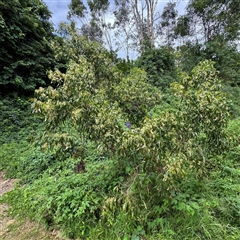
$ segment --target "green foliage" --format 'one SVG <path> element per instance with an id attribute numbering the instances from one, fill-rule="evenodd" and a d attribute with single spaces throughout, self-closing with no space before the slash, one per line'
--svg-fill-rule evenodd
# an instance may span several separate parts
<path id="1" fill-rule="evenodd" d="M 71 2 L 69 5 L 68 20 L 74 20 L 72 19 L 77 18 L 81 19 L 80 21 L 80 28 L 81 34 L 91 41 L 96 41 L 102 43 L 103 39 L 104 33 L 109 26 L 109 23 L 106 23 L 103 19 L 104 14 L 108 8 L 110 4 L 111 3 L 107 0 L 90 0 L 86 2 L 87 1 L 77 0 L 71 0 Z M 88 17 L 88 21 L 83 20 L 81 20 Z"/>
<path id="2" fill-rule="evenodd" d="M 240 205 L 239 196 L 240 188 L 239 179 L 240 173 L 239 168 L 240 170 L 239 159 L 239 145 L 227 153 L 224 157 L 224 161 L 220 162 L 223 164 L 219 170 L 212 173 L 213 179 L 209 184 L 212 189 L 214 189 L 214 193 L 213 198 L 218 199 L 218 204 L 214 207 L 215 217 L 219 219 L 226 224 L 231 224 L 231 226 L 238 228 L 240 227 L 239 215 L 240 211 Z"/>
<path id="3" fill-rule="evenodd" d="M 176 81 L 177 74 L 176 73 L 176 69 L 173 56 L 167 48 L 162 48 L 158 49 L 149 49 L 144 52 L 135 62 L 135 65 L 140 68 L 141 68 L 147 72 L 148 76 L 148 82 L 153 85 L 165 91 L 169 87 L 172 82 Z"/>
<path id="4" fill-rule="evenodd" d="M 32 183 L 36 179 L 40 178 L 43 173 L 56 162 L 56 158 L 55 158 L 53 153 L 44 153 L 39 149 L 35 148 L 28 143 L 24 142 L 19 143 L 11 142 L 13 143 L 3 144 L 0 149 L 0 156 L 1 160 L 0 169 L 1 170 L 6 172 L 6 177 L 11 178 L 17 178 L 21 179 L 22 183 Z"/>
<path id="5" fill-rule="evenodd" d="M 31 157 L 32 165 L 36 165 L 34 170 L 30 165 L 25 172 L 27 178 L 33 177 L 30 185 L 25 185 L 24 189 L 16 189 L 5 197 L 5 201 L 7 200 L 12 206 L 11 212 L 14 214 L 21 214 L 35 220 L 44 222 L 49 225 L 54 224 L 60 225 L 68 236 L 74 238 L 87 236 L 91 228 L 93 228 L 99 220 L 101 216 L 101 207 L 108 189 L 112 189 L 117 185 L 123 181 L 123 178 L 118 178 L 118 172 L 116 166 L 116 160 L 101 158 L 95 146 L 89 143 L 87 152 L 91 150 L 91 155 L 89 154 L 86 158 L 82 159 L 86 166 L 85 172 L 76 172 L 76 165 L 81 160 L 72 158 L 67 159 L 63 162 L 58 162 L 48 161 L 49 165 L 47 169 L 43 168 L 43 161 L 47 162 L 46 155 L 41 155 L 41 159 L 36 155 Z M 26 158 L 24 162 L 30 164 L 30 159 Z M 35 175 L 37 171 L 39 176 Z"/>
<path id="6" fill-rule="evenodd" d="M 233 87 L 239 86 L 239 71 L 240 55 L 236 45 L 227 43 L 223 43 L 218 39 L 212 39 L 212 40 L 203 44 L 198 43 L 194 44 L 189 42 L 179 48 L 180 50 L 179 54 L 180 56 L 179 60 L 180 60 L 179 64 L 181 68 L 185 71 L 190 72 L 193 68 L 195 66 L 200 62 L 207 59 L 215 62 L 215 67 L 218 71 L 218 75 L 222 80 L 225 85 L 229 85 Z"/>
<path id="7" fill-rule="evenodd" d="M 23 188 L 18 188 L 3 197 L 1 201 L 11 203 L 10 213 L 15 214 L 21 214 L 24 218 L 28 217 L 44 222 L 49 225 L 56 224 L 62 227 L 67 235 L 75 239 L 79 237 L 86 239 L 139 239 L 143 238 L 152 239 L 217 239 L 238 239 L 240 235 L 239 226 L 239 196 L 239 148 L 234 148 L 226 155 L 220 155 L 210 160 L 215 162 L 215 167 L 222 165 L 222 168 L 213 168 L 209 177 L 204 181 L 197 180 L 193 176 L 177 185 L 165 195 L 161 192 L 151 191 L 146 187 L 146 183 L 153 182 L 155 178 L 149 175 L 145 176 L 139 172 L 140 177 L 133 175 L 127 184 L 123 178 L 115 175 L 118 168 L 116 160 L 111 160 L 100 156 L 95 144 L 89 143 L 87 156 L 84 160 L 87 172 L 77 174 L 73 173 L 77 159 L 67 159 L 60 164 L 56 162 L 47 169 L 37 181 L 33 181 L 32 185 L 27 185 Z M 143 197 L 145 193 L 158 196 L 159 202 L 146 202 Z M 140 191 L 141 197 L 140 203 L 136 195 Z M 127 214 L 131 208 L 136 215 Z M 122 187 L 126 185 L 126 192 Z"/>
<path id="8" fill-rule="evenodd" d="M 20 163 L 19 156 L 20 156 L 27 151 L 26 150 L 28 147 L 28 143 L 26 142 L 22 142 L 21 144 L 17 143 L 13 143 L 5 144 L 1 145 L 0 150 L 0 160 L 1 158 L 0 165 L 0 170 L 6 172 L 6 177 L 11 178 L 18 178 L 22 176 L 23 169 Z"/>
<path id="9" fill-rule="evenodd" d="M 174 33 L 176 37 L 179 37 L 190 36 L 190 19 L 186 16 L 183 15 L 178 18 L 176 26 L 174 28 Z"/>
<path id="10" fill-rule="evenodd" d="M 57 61 L 66 63 L 66 69 L 70 65 L 70 61 L 78 62 L 80 56 L 85 58 L 92 66 L 97 81 L 105 80 L 111 81 L 115 81 L 113 80 L 117 77 L 110 74 L 109 69 L 113 69 L 113 64 L 117 60 L 114 52 L 108 51 L 99 43 L 91 41 L 88 41 L 86 37 L 79 35 L 75 22 L 71 22 L 71 24 L 69 25 L 65 23 L 61 23 L 58 32 L 63 38 L 58 41 L 53 41 L 52 46 L 54 49 L 56 55 L 55 56 Z"/>
<path id="11" fill-rule="evenodd" d="M 32 140 L 36 135 L 38 130 L 43 126 L 42 119 L 31 114 L 31 105 L 32 99 L 24 97 L 19 97 L 9 95 L 11 96 L 0 96 L 0 128 L 1 134 L 0 145 L 14 141 L 15 142 L 19 142 Z"/>
<path id="12" fill-rule="evenodd" d="M 192 77 L 187 76 L 183 76 L 181 82 L 172 84 L 172 87 L 176 97 L 180 100 L 179 109 L 171 112 L 164 112 L 153 118 L 146 118 L 142 127 L 133 129 L 132 131 L 128 131 L 123 134 L 122 143 L 118 153 L 126 157 L 133 158 L 143 158 L 146 169 L 143 172 L 155 171 L 158 169 L 167 169 L 161 173 L 164 180 L 171 176 L 184 174 L 186 168 L 193 168 L 192 171 L 198 167 L 201 172 L 205 163 L 205 158 L 209 155 L 217 151 L 221 151 L 225 148 L 224 135 L 224 127 L 226 127 L 229 115 L 228 112 L 226 96 L 220 90 L 221 86 L 217 78 L 216 71 L 213 67 L 213 63 L 207 61 L 194 68 Z"/>
<path id="13" fill-rule="evenodd" d="M 122 80 L 114 89 L 114 93 L 115 99 L 119 104 L 122 110 L 127 116 L 131 123 L 138 124 L 146 115 L 149 110 L 153 107 L 153 103 L 157 103 L 160 99 L 159 94 L 160 94 L 155 88 L 150 86 L 147 82 L 147 76 L 145 72 L 137 68 L 133 68 L 128 76 L 122 79 Z"/>
<path id="14" fill-rule="evenodd" d="M 184 116 L 185 122 L 186 122 L 190 119 L 189 129 L 193 132 L 190 134 L 195 135 L 194 131 L 203 131 L 209 139 L 208 142 L 214 145 L 219 149 L 220 140 L 219 138 L 223 137 L 221 132 L 225 126 L 226 128 L 229 117 L 228 107 L 226 95 L 222 91 L 222 86 L 217 76 L 217 72 L 214 68 L 214 62 L 204 61 L 192 70 L 192 77 L 190 78 L 186 76 L 182 78 L 181 84 L 173 84 L 173 87 L 177 95 L 183 102 L 185 106 L 181 111 Z"/>
<path id="15" fill-rule="evenodd" d="M 0 144 L 0 169 L 6 171 L 6 177 L 15 178 L 20 178 L 24 181 L 32 181 L 37 178 L 38 178 L 42 168 L 46 168 L 50 165 L 50 161 L 51 157 L 47 154 L 43 153 L 38 149 L 36 149 L 32 146 L 30 144 L 44 128 L 44 125 L 42 119 L 32 114 L 31 109 L 31 105 L 32 99 L 21 98 L 13 95 L 12 97 L 11 95 L 7 97 L 1 97 L 0 106 L 1 117 L 0 118 L 0 127 L 2 134 Z M 39 168 L 36 168 L 36 162 L 38 162 Z M 28 175 L 31 171 L 36 172 Z M 26 176 L 28 180 L 24 178 Z"/>
<path id="16" fill-rule="evenodd" d="M 110 84 L 105 77 L 101 82 L 96 83 L 98 79 L 95 75 L 92 64 L 84 58 L 80 58 L 78 62 L 71 62 L 67 72 L 63 74 L 57 71 L 51 73 L 51 78 L 60 85 L 56 88 L 40 89 L 36 91 L 37 97 L 33 105 L 34 111 L 43 115 L 48 125 L 45 135 L 45 144 L 50 149 L 60 148 L 64 152 L 74 152 L 74 146 L 79 158 L 84 158 L 86 152 L 81 150 L 84 146 L 84 139 L 88 138 L 98 142 L 100 154 L 108 150 L 112 155 L 117 154 L 118 158 L 118 179 L 125 180 L 123 185 L 117 184 L 108 188 L 104 198 L 95 195 L 101 215 L 98 219 L 92 218 L 98 227 L 91 230 L 88 234 L 99 234 L 99 229 L 109 226 L 101 233 L 104 239 L 111 229 L 116 229 L 111 236 L 120 236 L 127 239 L 134 236 L 139 237 L 143 234 L 161 229 L 164 225 L 163 216 L 173 212 L 180 212 L 186 216 L 195 218 L 200 212 L 204 212 L 201 201 L 195 198 L 196 190 L 204 191 L 200 181 L 207 175 L 214 164 L 210 164 L 212 156 L 223 152 L 229 145 L 225 130 L 229 116 L 226 98 L 212 62 L 204 61 L 194 68 L 190 76 L 183 74 L 179 83 L 172 83 L 171 88 L 175 97 L 175 109 L 160 110 L 157 114 L 147 116 L 147 110 L 157 103 L 158 92 L 144 81 L 146 74 L 138 69 L 132 69 L 129 75 L 121 79 L 116 77 Z M 74 125 L 75 132 L 79 134 L 82 144 L 69 130 L 68 134 L 62 132 L 60 127 Z M 135 116 L 134 107 L 136 103 L 143 112 L 138 120 Z M 114 66 L 108 69 L 111 76 L 116 76 L 118 72 Z M 47 137 L 49 135 L 56 137 L 54 141 Z M 201 236 L 210 236 L 206 231 Z M 105 65 L 102 70 L 107 72 Z M 146 104 L 146 98 L 150 101 Z M 130 118 L 132 122 L 127 122 Z M 52 205 L 51 209 L 56 209 Z M 155 217 L 160 214 L 159 218 Z"/>
<path id="17" fill-rule="evenodd" d="M 49 76 L 52 81 L 52 86 L 37 89 L 32 106 L 33 112 L 39 114 L 41 118 L 30 117 L 29 102 L 18 98 L 16 106 L 11 106 L 15 100 L 3 99 L 0 106 L 3 118 L 3 124 L 8 124 L 9 128 L 4 135 L 3 143 L 0 148 L 0 170 L 7 170 L 7 176 L 20 178 L 24 186 L 16 188 L 0 200 L 11 205 L 10 212 L 45 223 L 49 226 L 58 225 L 70 238 L 98 239 L 239 239 L 239 225 L 239 118 L 229 122 L 229 111 L 227 97 L 222 91 L 222 86 L 213 62 L 205 61 L 194 67 L 189 76 L 185 73 L 179 74 L 179 82 L 170 83 L 170 91 L 165 84 L 165 90 L 171 101 L 161 103 L 161 91 L 149 82 L 149 73 L 121 62 L 117 61 L 114 53 L 110 53 L 99 44 L 88 41 L 78 35 L 74 25 L 66 26 L 67 37 L 55 42 L 56 59 L 63 64 L 59 70 L 49 71 Z M 175 74 L 175 68 L 164 55 L 160 60 L 167 66 L 166 75 Z M 33 137 L 35 145 L 29 145 L 26 135 L 27 130 Z M 47 125 L 37 125 L 43 118 Z M 162 71 L 154 69 L 154 74 L 158 75 Z M 16 122 L 21 121 L 19 128 Z"/>
<path id="18" fill-rule="evenodd" d="M 219 152 L 223 152 L 226 146 L 222 142 L 225 138 L 223 130 L 226 126 L 228 117 L 226 100 L 224 94 L 219 91 L 220 87 L 215 70 L 212 63 L 207 61 L 202 63 L 193 70 L 192 77 L 183 77 L 180 83 L 174 83 L 172 86 L 176 96 L 181 100 L 178 111 L 168 112 L 164 112 L 153 118 L 146 118 L 142 126 L 123 133 L 122 139 L 122 143 L 118 150 L 118 155 L 128 159 L 131 163 L 130 168 L 130 176 L 127 180 L 126 185 L 120 188 L 113 198 L 111 197 L 105 202 L 106 220 L 112 228 L 123 228 L 132 233 L 137 226 L 142 226 L 144 230 L 152 231 L 153 229 L 158 230 L 162 227 L 163 222 L 162 218 L 156 220 L 156 216 L 166 214 L 171 211 L 179 211 L 189 216 L 193 216 L 199 212 L 200 205 L 185 188 L 195 190 L 198 188 L 194 184 L 194 178 L 196 184 L 208 173 L 207 160 L 210 156 Z M 124 222 L 128 221 L 133 223 L 128 229 L 124 228 Z M 122 223 L 122 216 L 126 217 Z M 187 181 L 191 187 L 188 187 Z M 155 208 L 152 206 L 161 206 Z"/>
<path id="19" fill-rule="evenodd" d="M 231 114 L 232 119 L 237 118 L 240 116 L 239 99 L 240 93 L 240 89 L 237 85 L 237 87 L 234 87 L 227 85 L 224 86 L 224 91 L 225 91 L 229 100 L 229 106 Z"/>
<path id="20" fill-rule="evenodd" d="M 31 113 L 30 104 L 33 100 L 14 96 L 1 97 L 0 106 L 0 129 L 2 133 L 0 144 L 0 170 L 5 171 L 7 177 L 21 179 L 15 189 L 2 197 L 0 201 L 10 204 L 10 213 L 43 222 L 49 226 L 57 226 L 64 230 L 68 237 L 87 239 L 240 239 L 240 203 L 239 199 L 240 187 L 239 183 L 240 171 L 239 159 L 240 155 L 239 143 L 240 137 L 238 97 L 239 54 L 235 46 L 223 41 L 221 37 L 213 38 L 202 45 L 190 43 L 182 46 L 178 61 L 179 67 L 189 73 L 176 72 L 174 58 L 167 49 L 148 49 L 134 63 L 118 59 L 113 51 L 108 51 L 99 44 L 79 35 L 74 22 L 69 25 L 61 24 L 58 37 L 51 41 L 51 26 L 48 21 L 49 13 L 44 4 L 39 0 L 30 1 L 26 0 L 7 2 L 0 1 L 0 34 L 2 43 L 7 44 L 1 55 L 3 64 L 2 85 L 11 91 L 31 90 L 46 79 L 44 71 L 56 61 L 58 70 L 48 72 L 52 82 L 51 86 L 36 90 L 32 106 L 33 112 L 39 114 L 40 119 Z M 91 12 L 97 15 L 106 10 L 109 1 L 88 1 Z M 86 9 L 81 1 L 72 1 L 70 6 L 73 14 L 83 17 Z M 183 18 L 177 33 L 181 36 L 191 33 L 190 18 Z M 230 24 L 230 14 L 225 25 L 230 27 L 225 36 L 229 39 L 236 35 L 234 24 Z M 208 1 L 200 3 L 196 2 L 196 13 L 211 13 L 204 6 Z M 236 1 L 228 1 L 232 10 Z M 213 0 L 213 7 L 222 3 Z M 52 49 L 57 53 L 53 61 Z M 215 60 L 215 69 L 212 62 L 204 59 Z M 220 20 L 227 13 L 219 14 Z M 232 103 L 228 101 L 226 96 L 230 96 Z M 169 27 L 167 21 L 162 27 Z M 169 17 L 173 13 L 169 7 Z M 30 41 L 26 47 L 26 37 Z M 231 121 L 229 111 L 233 113 Z M 225 93 L 220 78 L 223 80 Z M 11 56 L 15 56 L 13 64 Z M 164 91 L 163 98 L 160 89 Z M 28 142 L 34 140 L 33 145 Z"/>
<path id="21" fill-rule="evenodd" d="M 188 42 L 178 48 L 178 62 L 180 69 L 188 73 L 190 73 L 193 68 L 202 61 L 204 60 L 204 58 L 201 49 L 202 45 L 198 43 L 196 43 L 196 44 L 189 41 Z"/>
<path id="22" fill-rule="evenodd" d="M 240 62 L 240 54 L 238 50 L 236 45 L 234 44 L 221 43 L 221 41 L 217 39 L 212 40 L 207 43 L 206 44 L 206 49 L 203 50 L 203 54 L 205 58 L 210 59 L 212 59 L 216 64 L 215 63 L 215 67 L 219 72 L 219 77 L 223 80 L 224 84 L 234 86 L 240 86 L 239 70 Z"/>
<path id="23" fill-rule="evenodd" d="M 122 71 L 124 73 L 122 74 L 128 75 L 130 71 L 133 67 L 134 66 L 134 62 L 129 60 L 128 58 L 128 60 L 122 59 L 117 59 L 116 64 L 118 69 Z"/>
<path id="24" fill-rule="evenodd" d="M 37 87 L 35 86 L 44 85 L 48 82 L 46 70 L 53 68 L 55 62 L 53 52 L 50 46 L 50 41 L 53 37 L 52 32 L 52 26 L 49 21 L 50 13 L 45 4 L 40 0 L 31 1 L 27 0 L 18 1 L 10 0 L 8 1 L 0 1 L 0 44 L 5 48 L 1 48 L 0 61 L 0 86 L 2 92 L 14 92 L 12 91 L 20 92 L 24 91 L 27 92 L 32 91 Z"/>
<path id="25" fill-rule="evenodd" d="M 206 42 L 215 37 L 221 37 L 225 41 L 233 41 L 238 39 L 239 35 L 239 27 L 240 27 L 239 23 L 234 20 L 239 17 L 239 5 L 237 0 L 222 1 L 220 0 L 205 0 L 201 1 L 195 0 L 191 0 L 186 8 L 187 12 L 186 16 L 189 18 L 190 24 L 192 28 L 193 34 L 196 34 L 196 29 L 198 29 L 197 31 L 200 32 L 205 41 Z M 225 11 L 221 11 L 222 8 Z M 196 28 L 196 24 L 198 27 Z"/>
<path id="26" fill-rule="evenodd" d="M 165 38 L 163 42 L 164 42 L 164 46 L 165 45 L 169 48 L 173 45 L 174 37 L 174 26 L 175 26 L 178 13 L 176 9 L 176 3 L 172 2 L 168 2 L 164 7 L 163 11 L 161 15 L 161 19 L 159 23 L 160 27 L 159 26 L 158 34 L 160 33 L 162 38 L 163 37 Z"/>
<path id="27" fill-rule="evenodd" d="M 74 59 L 69 62 L 67 73 L 62 73 L 58 70 L 49 73 L 49 76 L 57 87 L 39 88 L 36 92 L 36 98 L 33 104 L 34 112 L 42 115 L 47 123 L 47 131 L 45 134 L 45 139 L 49 139 L 45 146 L 49 148 L 56 146 L 63 152 L 68 150 L 72 151 L 77 144 L 78 138 L 88 138 L 99 142 L 104 147 L 113 152 L 119 144 L 118 139 L 126 128 L 125 123 L 129 121 L 133 121 L 129 124 L 139 124 L 141 120 L 160 98 L 160 92 L 155 88 L 146 82 L 146 76 L 145 72 L 134 68 L 129 75 L 124 78 L 122 72 L 116 67 L 107 53 L 98 43 L 90 43 L 83 39 L 76 36 L 76 39 L 80 42 L 78 55 L 72 52 L 75 38 L 70 41 L 68 48 L 69 59 Z M 77 138 L 69 133 L 61 133 L 61 126 L 71 121 L 78 134 Z M 81 52 L 83 56 L 77 59 Z"/>
<path id="28" fill-rule="evenodd" d="M 75 15 L 79 17 L 83 17 L 84 15 L 85 10 L 86 12 L 86 7 L 84 5 L 82 1 L 78 0 L 72 0 L 71 3 L 70 5 L 69 3 L 69 8 L 70 10 L 68 14 L 68 17 L 74 16 Z"/>
<path id="29" fill-rule="evenodd" d="M 232 135 L 233 136 L 237 139 L 240 140 L 240 118 L 235 118 L 237 119 L 234 119 L 228 122 L 228 125 L 226 130 L 228 134 Z M 237 141 L 236 144 L 238 144 Z"/>
<path id="30" fill-rule="evenodd" d="M 200 62 L 207 59 L 216 62 L 215 67 L 219 72 L 219 76 L 223 81 L 224 84 L 234 86 L 239 86 L 239 51 L 236 44 L 237 40 L 239 37 L 239 23 L 234 20 L 239 14 L 239 5 L 237 0 L 222 1 L 216 0 L 202 0 L 204 1 L 191 0 L 186 9 L 187 14 L 180 17 L 176 28 L 175 29 L 175 33 L 179 36 L 183 37 L 183 44 L 179 48 L 181 53 L 180 66 L 183 70 L 189 72 Z M 220 11 L 220 9 L 225 9 L 224 11 Z"/>

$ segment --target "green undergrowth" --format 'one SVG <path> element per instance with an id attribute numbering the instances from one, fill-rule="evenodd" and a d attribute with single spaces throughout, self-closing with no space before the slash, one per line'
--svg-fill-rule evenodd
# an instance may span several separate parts
<path id="1" fill-rule="evenodd" d="M 97 151 L 89 153 L 84 160 L 84 170 L 81 166 L 81 162 L 79 159 L 69 158 L 64 161 L 55 161 L 52 153 L 41 153 L 32 149 L 27 149 L 17 162 L 15 157 L 15 165 L 20 166 L 16 171 L 25 185 L 23 189 L 18 186 L 14 190 L 5 196 L 3 200 L 8 202 L 12 206 L 11 210 L 11 214 L 24 216 L 34 220 L 39 221 L 39 219 L 48 226 L 55 225 L 60 225 L 69 237 L 84 236 L 89 235 L 90 228 L 94 226 L 99 220 L 101 212 L 101 207 L 106 196 L 114 187 L 123 182 L 124 178 L 116 176 L 120 174 L 116 170 L 116 160 L 112 159 L 108 159 L 98 153 Z M 13 168 L 11 164 L 7 170 L 11 172 Z M 91 143 L 89 148 L 92 149 Z"/>
<path id="2" fill-rule="evenodd" d="M 240 115 L 239 100 L 240 102 L 240 88 L 238 87 L 232 87 L 228 85 L 225 85 L 224 87 L 224 91 L 226 92 L 228 97 L 231 101 L 229 102 L 231 102 L 230 106 L 231 114 L 233 118 L 238 118 Z"/>
<path id="3" fill-rule="evenodd" d="M 240 130 L 240 118 L 229 121 L 227 131 L 235 140 L 235 144 L 225 152 L 220 155 L 214 155 L 207 160 L 207 174 L 198 179 L 194 174 L 185 180 L 180 181 L 172 188 L 161 192 L 154 172 L 145 173 L 138 169 L 132 169 L 131 163 L 127 160 L 114 155 L 100 152 L 98 144 L 92 141 L 87 141 L 85 153 L 80 157 L 74 152 L 64 157 L 59 157 L 54 149 L 42 152 L 41 146 L 32 145 L 30 138 L 15 138 L 11 141 L 5 141 L 0 148 L 0 169 L 6 172 L 7 177 L 20 179 L 14 190 L 3 196 L 0 202 L 10 204 L 10 213 L 23 219 L 28 218 L 35 221 L 44 223 L 49 228 L 61 228 L 67 237 L 74 239 L 101 239 L 138 240 L 143 239 L 150 240 L 211 239 L 236 240 L 240 239 L 240 150 L 239 142 Z M 28 134 L 28 128 L 38 132 L 42 131 L 42 127 L 32 120 L 28 127 L 15 129 L 15 134 L 21 133 Z M 150 190 L 152 185 L 158 186 L 155 191 Z M 6 135 L 10 136 L 10 130 Z"/>
<path id="4" fill-rule="evenodd" d="M 33 220 L 43 222 L 47 226 L 57 226 L 64 230 L 66 236 L 76 239 L 203 239 L 240 239 L 240 184 L 239 180 L 240 176 L 240 147 L 236 146 L 226 154 L 217 156 L 210 160 L 218 166 L 213 169 L 208 177 L 202 180 L 190 179 L 186 182 L 180 182 L 178 188 L 170 191 L 168 201 L 159 200 L 159 206 L 155 201 L 152 206 L 146 204 L 146 208 L 141 209 L 136 216 L 129 216 L 124 210 L 124 206 L 118 211 L 115 207 L 121 202 L 116 202 L 116 197 L 124 188 L 130 180 L 127 171 L 118 166 L 118 159 L 108 158 L 98 153 L 93 143 L 89 143 L 89 154 L 84 160 L 86 170 L 76 173 L 76 166 L 80 159 L 69 158 L 63 162 L 56 161 L 51 153 L 41 153 L 28 149 L 22 155 L 17 165 L 25 166 L 22 171 L 16 170 L 24 183 L 24 188 L 18 186 L 12 191 L 3 197 L 1 201 L 9 203 L 11 207 L 10 212 L 16 216 L 27 217 Z M 140 207 L 128 205 L 126 199 L 117 199 L 125 203 L 126 208 L 136 208 Z M 30 164 L 34 161 L 35 168 Z M 30 153 L 32 151 L 32 158 Z"/>
<path id="5" fill-rule="evenodd" d="M 33 140 L 38 132 L 41 131 L 44 125 L 42 119 L 30 113 L 32 112 L 31 108 L 32 98 L 28 97 L 20 97 L 14 94 L 11 96 L 0 96 L 0 128 L 1 132 L 0 145 L 7 143 L 15 142 L 22 143 L 25 139 L 25 141 L 29 141 Z"/>
<path id="6" fill-rule="evenodd" d="M 134 219 L 135 223 L 147 218 L 146 225 L 134 225 L 132 220 L 128 219 L 123 215 L 113 223 L 110 229 L 103 226 L 92 229 L 92 233 L 96 240 L 98 235 L 105 239 L 167 239 L 195 239 L 234 239 L 236 240 L 240 238 L 240 172 L 240 162 L 239 164 L 240 151 L 239 146 L 230 151 L 225 155 L 218 156 L 211 160 L 216 163 L 216 165 L 220 163 L 219 168 L 213 169 L 208 177 L 201 181 L 194 179 L 188 181 L 180 184 L 178 189 L 170 192 L 170 202 L 163 203 L 162 206 L 154 205 L 150 208 L 144 210 Z M 133 224 L 131 234 L 124 232 L 128 228 L 131 223 Z M 147 217 L 153 215 L 152 220 Z"/>
<path id="7" fill-rule="evenodd" d="M 0 142 L 0 170 L 4 170 L 6 173 L 6 177 L 13 178 L 17 178 L 26 176 L 32 178 L 27 173 L 29 167 L 35 168 L 34 165 L 34 158 L 40 158 L 45 163 L 45 167 L 48 167 L 47 161 L 49 160 L 44 153 L 40 152 L 39 148 L 35 148 L 31 144 L 38 134 L 43 131 L 44 124 L 41 118 L 34 116 L 31 112 L 31 97 L 26 97 L 22 98 L 18 96 L 13 94 L 12 96 L 0 96 L 0 129 L 1 133 Z"/>

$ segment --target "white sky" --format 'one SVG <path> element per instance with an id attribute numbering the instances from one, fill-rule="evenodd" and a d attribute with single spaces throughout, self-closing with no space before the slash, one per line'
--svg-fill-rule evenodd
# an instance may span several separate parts
<path id="1" fill-rule="evenodd" d="M 43 0 L 43 2 L 45 2 L 49 9 L 52 13 L 52 22 L 55 24 L 56 28 L 60 21 L 65 21 L 66 19 L 67 14 L 68 10 L 68 5 L 70 4 L 71 0 Z M 187 4 L 188 0 L 180 0 L 180 1 L 178 4 L 178 8 L 177 8 L 180 15 L 184 13 L 184 10 Z M 170 2 L 170 0 L 159 0 L 159 9 L 162 11 L 163 8 L 167 2 Z M 82 1 L 87 3 L 87 1 L 84 0 Z"/>

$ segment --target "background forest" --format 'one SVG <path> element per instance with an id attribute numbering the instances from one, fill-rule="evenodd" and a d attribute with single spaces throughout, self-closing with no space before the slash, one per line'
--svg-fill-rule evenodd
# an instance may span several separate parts
<path id="1" fill-rule="evenodd" d="M 61 23 L 55 31 L 50 19 L 51 13 L 42 0 L 0 0 L 0 127 L 1 131 L 0 146 L 0 170 L 6 172 L 6 177 L 19 179 L 15 189 L 1 197 L 0 202 L 10 204 L 9 213 L 22 218 L 44 223 L 47 228 L 56 228 L 62 231 L 66 239 L 129 239 L 133 240 L 148 239 L 175 239 L 240 239 L 240 68 L 239 38 L 240 28 L 240 6 L 238 0 L 189 0 L 184 15 L 178 16 L 177 2 L 171 1 L 159 12 L 156 1 L 150 0 L 137 1 L 133 0 L 91 0 L 87 1 L 73 0 L 69 3 L 68 23 Z M 116 52 L 121 48 L 125 48 L 126 58 L 120 58 Z M 133 60 L 129 59 L 129 51 L 138 51 L 138 57 Z M 106 20 L 110 10 L 113 17 L 111 23 Z"/>

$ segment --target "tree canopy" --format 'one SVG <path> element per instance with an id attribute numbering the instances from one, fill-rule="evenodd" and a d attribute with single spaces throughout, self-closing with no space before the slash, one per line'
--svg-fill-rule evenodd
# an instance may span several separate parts
<path id="1" fill-rule="evenodd" d="M 4 1 L 0 0 L 0 42 L 1 46 L 0 53 L 0 88 L 9 91 L 33 91 L 38 86 L 43 85 L 48 81 L 46 71 L 54 66 L 54 59 L 53 50 L 51 49 L 50 42 L 53 37 L 53 28 L 51 22 L 49 21 L 51 14 L 46 5 L 40 0 L 16 0 Z"/>

